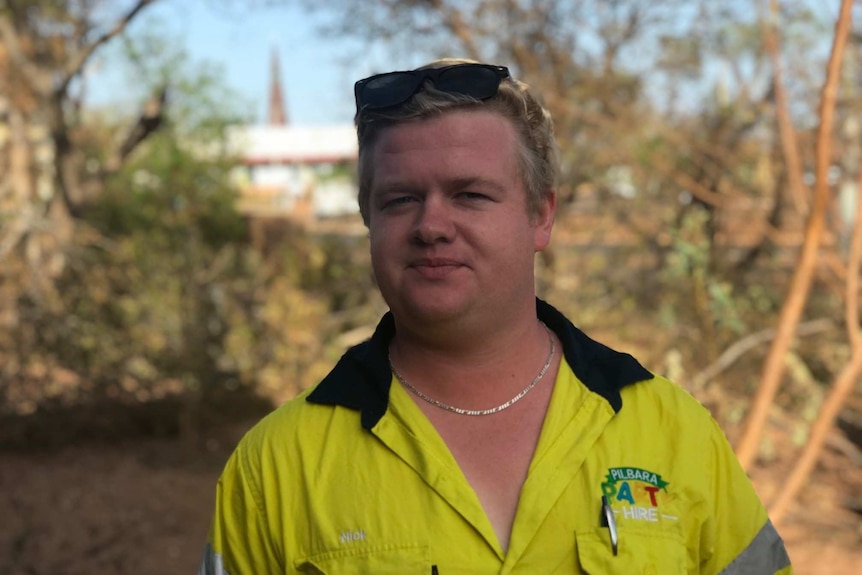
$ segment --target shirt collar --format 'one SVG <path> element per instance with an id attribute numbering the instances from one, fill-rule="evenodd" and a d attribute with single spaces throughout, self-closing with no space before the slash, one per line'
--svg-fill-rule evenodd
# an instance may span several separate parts
<path id="1" fill-rule="evenodd" d="M 360 411 L 362 427 L 372 429 L 387 411 L 392 374 L 388 356 L 388 346 L 396 330 L 391 312 L 386 312 L 370 339 L 347 350 L 333 369 L 305 399 L 312 403 L 341 406 Z M 560 339 L 566 361 L 580 381 L 589 389 L 606 399 L 616 413 L 622 408 L 621 389 L 636 382 L 650 379 L 654 376 L 629 354 L 621 353 L 591 339 L 569 321 L 563 314 L 547 303 L 537 298 L 537 315 Z"/>

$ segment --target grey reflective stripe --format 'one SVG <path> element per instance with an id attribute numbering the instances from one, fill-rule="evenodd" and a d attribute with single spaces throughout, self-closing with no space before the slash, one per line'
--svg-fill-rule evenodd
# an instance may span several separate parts
<path id="1" fill-rule="evenodd" d="M 224 569 L 222 556 L 214 551 L 209 543 L 205 547 L 203 556 L 198 571 L 198 575 L 229 575 L 229 573 Z"/>
<path id="2" fill-rule="evenodd" d="M 791 564 L 782 540 L 772 523 L 768 520 L 745 550 L 740 553 L 719 575 L 771 575 Z"/>

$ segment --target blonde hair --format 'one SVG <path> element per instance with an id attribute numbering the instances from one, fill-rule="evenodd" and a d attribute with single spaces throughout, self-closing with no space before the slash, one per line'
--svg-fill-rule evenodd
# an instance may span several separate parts
<path id="1" fill-rule="evenodd" d="M 510 77 L 503 80 L 496 94 L 484 101 L 469 96 L 444 92 L 436 89 L 428 80 L 422 89 L 401 105 L 380 110 L 359 110 L 354 118 L 358 139 L 358 150 L 359 208 L 366 226 L 369 222 L 369 205 L 371 188 L 373 183 L 373 150 L 380 133 L 387 127 L 402 123 L 440 115 L 448 111 L 462 109 L 481 109 L 496 112 L 511 121 L 518 137 L 519 169 L 526 189 L 528 210 L 531 216 L 537 215 L 543 200 L 553 189 L 557 174 L 557 149 L 550 114 L 530 92 L 527 85 Z M 422 66 L 418 70 L 477 62 L 464 59 L 444 58 Z"/>

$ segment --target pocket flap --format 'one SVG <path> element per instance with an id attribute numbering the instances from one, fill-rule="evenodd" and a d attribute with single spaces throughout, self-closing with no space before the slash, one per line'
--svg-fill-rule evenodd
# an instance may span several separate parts
<path id="1" fill-rule="evenodd" d="M 670 575 L 686 573 L 686 547 L 675 535 L 657 531 L 619 529 L 618 550 L 617 556 L 613 553 L 607 528 L 600 527 L 589 531 L 576 533 L 578 560 L 583 571 L 590 575 L 604 575 L 617 574 Z"/>
<path id="2" fill-rule="evenodd" d="M 331 551 L 318 554 L 296 561 L 295 566 L 300 573 L 319 575 L 359 575 L 363 574 L 398 575 L 428 575 L 431 571 L 428 545 L 401 545 L 393 544 L 370 547 L 358 547 Z"/>

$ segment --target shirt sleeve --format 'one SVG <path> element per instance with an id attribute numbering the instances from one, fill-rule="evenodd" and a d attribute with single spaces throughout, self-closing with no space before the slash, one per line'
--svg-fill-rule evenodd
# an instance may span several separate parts
<path id="1" fill-rule="evenodd" d="M 260 484 L 249 456 L 241 443 L 229 460 L 217 484 L 214 514 L 198 575 L 245 575 L 284 572 L 275 547 L 260 493 Z"/>
<path id="2" fill-rule="evenodd" d="M 708 575 L 792 575 L 792 568 L 783 541 L 767 515 L 766 511 L 719 426 L 712 420 L 711 465 L 709 476 L 711 494 L 709 518 L 702 532 L 701 545 L 701 574 Z"/>

